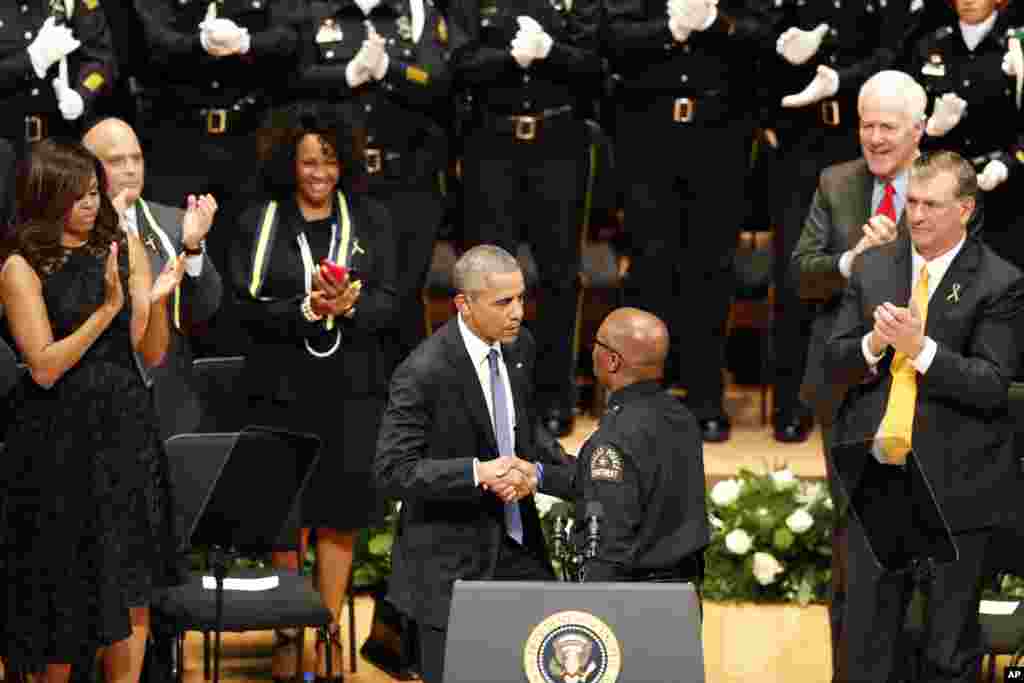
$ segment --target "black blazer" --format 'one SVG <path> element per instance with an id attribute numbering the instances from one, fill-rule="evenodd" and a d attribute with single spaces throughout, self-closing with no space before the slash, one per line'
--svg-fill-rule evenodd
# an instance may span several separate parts
<path id="1" fill-rule="evenodd" d="M 484 394 L 459 329 L 456 317 L 418 346 L 395 371 L 377 445 L 373 472 L 383 495 L 401 499 L 402 506 L 392 554 L 392 574 L 389 584 L 389 599 L 405 614 L 433 627 L 446 628 L 453 584 L 456 579 L 487 579 L 493 577 L 504 530 L 502 504 L 498 498 L 474 485 L 472 462 L 474 456 L 484 462 L 497 456 L 496 442 Z M 531 380 L 534 368 L 535 347 L 531 334 L 524 328 L 516 342 L 502 346 L 516 412 L 515 439 L 517 455 L 526 460 L 565 464 L 554 459 L 553 451 L 536 443 Z M 533 496 L 520 500 L 526 547 L 541 557 L 547 557 Z M 567 468 L 551 467 L 544 479 L 568 476 Z"/>
<path id="2" fill-rule="evenodd" d="M 939 349 L 927 373 L 919 375 L 912 446 L 954 533 L 988 526 L 1003 520 L 1017 491 L 1019 478 L 1012 447 L 1012 425 L 1008 412 L 1008 387 L 1018 368 L 1020 352 L 1015 333 L 1024 301 L 1024 280 L 1019 270 L 999 257 L 979 239 L 969 237 L 928 303 L 925 334 L 936 342 Z M 862 354 L 861 339 L 873 326 L 873 309 L 885 301 L 904 306 L 911 296 L 912 266 L 910 239 L 904 235 L 894 242 L 864 254 L 844 296 L 826 352 L 829 380 L 852 385 L 837 414 L 835 443 L 874 438 L 884 414 L 890 390 L 893 350 L 889 348 L 873 374 Z"/>
<path id="3" fill-rule="evenodd" d="M 390 217 L 385 208 L 351 192 L 347 194 L 353 238 L 350 248 L 349 267 L 366 275 L 354 318 L 336 318 L 343 338 L 338 352 L 326 359 L 317 359 L 306 350 L 305 339 L 318 350 L 327 350 L 332 345 L 335 333 L 326 331 L 322 322 L 310 323 L 301 313 L 301 303 L 305 296 L 304 272 L 297 237 L 306 225 L 293 198 L 278 203 L 280 218 L 262 288 L 256 298 L 250 292 L 254 248 L 267 203 L 262 201 L 241 214 L 237 241 L 230 256 L 231 278 L 239 317 L 253 340 L 245 367 L 249 396 L 289 403 L 303 396 L 318 396 L 326 390 L 358 395 L 384 393 L 393 363 L 393 343 L 390 336 L 396 322 L 396 269 Z"/>

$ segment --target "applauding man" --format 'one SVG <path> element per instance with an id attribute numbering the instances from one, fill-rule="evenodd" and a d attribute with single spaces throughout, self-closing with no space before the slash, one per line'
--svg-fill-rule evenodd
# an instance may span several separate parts
<path id="1" fill-rule="evenodd" d="M 449 606 L 454 582 L 458 579 L 534 580 L 553 579 L 532 494 L 545 471 L 523 465 L 543 455 L 536 442 L 531 380 L 535 355 L 533 338 L 523 326 L 524 278 L 515 257 L 497 246 L 481 245 L 466 252 L 454 266 L 457 316 L 424 342 L 395 370 L 379 437 L 373 472 L 384 495 L 400 498 L 403 502 L 392 558 L 393 569 L 389 598 L 398 609 L 416 621 L 419 627 L 422 678 L 427 683 L 441 681 Z M 551 476 L 561 476 L 567 468 L 553 467 Z"/>

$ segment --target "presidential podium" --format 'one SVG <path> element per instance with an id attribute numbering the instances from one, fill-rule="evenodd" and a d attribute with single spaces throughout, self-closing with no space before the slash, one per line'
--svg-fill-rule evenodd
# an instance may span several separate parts
<path id="1" fill-rule="evenodd" d="M 701 615 L 698 594 L 691 583 L 593 583 L 456 581 L 451 607 L 445 658 L 445 683 L 613 683 L 617 680 L 623 683 L 703 683 L 705 677 L 701 638 Z"/>

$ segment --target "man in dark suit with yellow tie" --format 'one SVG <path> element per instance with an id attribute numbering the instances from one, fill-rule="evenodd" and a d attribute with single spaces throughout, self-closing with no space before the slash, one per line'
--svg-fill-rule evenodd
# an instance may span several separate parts
<path id="1" fill-rule="evenodd" d="M 851 276 L 826 351 L 827 380 L 850 387 L 839 409 L 833 432 L 834 443 L 869 442 L 876 444 L 857 466 L 863 469 L 856 507 L 862 519 L 850 522 L 848 591 L 837 681 L 905 681 L 903 667 L 917 671 L 916 681 L 976 681 L 982 655 L 978 611 L 986 551 L 993 526 L 1005 519 L 1019 479 L 1012 449 L 1007 390 L 1020 358 L 1014 331 L 1024 302 L 1024 282 L 1021 272 L 998 256 L 966 228 L 976 207 L 977 177 L 972 165 L 954 153 L 942 152 L 915 160 L 910 170 L 904 220 L 906 227 L 895 241 L 862 254 Z M 898 651 L 913 575 L 880 569 L 864 532 L 881 526 L 913 555 L 924 539 L 917 516 L 906 513 L 918 503 L 907 461 L 909 453 L 917 461 L 949 525 L 958 552 L 956 561 L 936 566 L 927 587 L 926 628 L 916 657 Z"/>
<path id="2" fill-rule="evenodd" d="M 374 465 L 375 480 L 384 495 L 401 499 L 402 505 L 393 547 L 389 599 L 402 612 L 416 621 L 420 637 L 421 673 L 425 683 L 439 683 L 443 674 L 448 615 L 454 582 L 459 579 L 488 580 L 554 580 L 532 494 L 544 478 L 558 490 L 568 490 L 573 468 L 551 467 L 548 474 L 525 464 L 541 460 L 564 466 L 551 449 L 537 444 L 532 382 L 535 348 L 532 336 L 522 325 L 525 285 L 516 257 L 494 245 L 481 245 L 467 251 L 454 266 L 457 316 L 419 345 L 394 372 L 380 430 Z"/>

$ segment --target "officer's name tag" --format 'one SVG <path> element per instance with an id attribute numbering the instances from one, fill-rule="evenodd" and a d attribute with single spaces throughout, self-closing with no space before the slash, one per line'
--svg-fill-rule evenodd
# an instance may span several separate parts
<path id="1" fill-rule="evenodd" d="M 928 62 L 924 65 L 921 70 L 924 75 L 931 76 L 939 76 L 937 77 L 945 76 L 946 73 L 944 64 L 937 64 Z"/>

